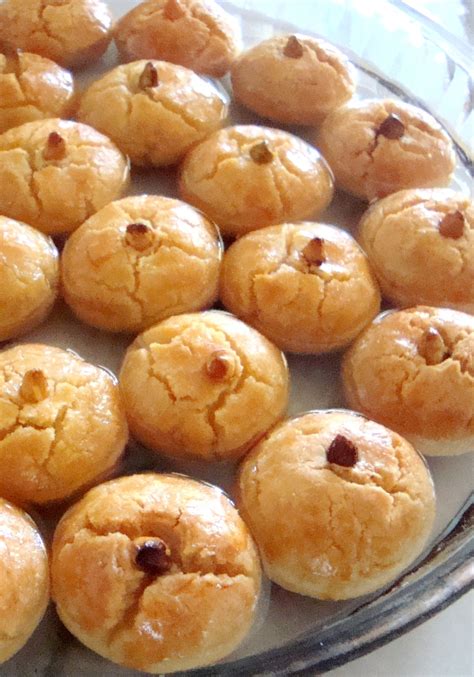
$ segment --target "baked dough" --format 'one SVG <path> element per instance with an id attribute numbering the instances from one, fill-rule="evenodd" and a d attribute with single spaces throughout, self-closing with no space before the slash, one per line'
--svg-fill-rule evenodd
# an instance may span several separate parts
<path id="1" fill-rule="evenodd" d="M 256 45 L 245 52 L 234 62 L 231 72 L 233 92 L 235 99 L 259 115 L 284 124 L 319 125 L 327 114 L 350 99 L 355 90 L 355 72 L 348 59 L 334 46 L 323 40 L 303 35 L 278 35 L 270 38 Z"/>
<path id="2" fill-rule="evenodd" d="M 390 427 L 406 437 L 421 452 L 428 455 L 454 455 L 474 450 L 474 316 L 453 310 L 419 306 L 414 308 L 383 314 L 359 337 L 346 354 L 343 361 L 343 382 L 347 403 L 353 408 Z"/>
<path id="3" fill-rule="evenodd" d="M 443 187 L 449 184 L 455 165 L 455 155 L 450 137 L 433 117 L 421 109 L 397 100 L 370 99 L 345 104 L 327 116 L 315 138 L 316 144 L 328 162 L 335 176 L 337 185 L 344 190 L 364 200 L 369 201 L 403 189 L 414 188 Z"/>
<path id="4" fill-rule="evenodd" d="M 98 60 L 106 50 L 110 42 L 113 19 L 107 4 L 101 0 L 5 0 L 0 6 L 0 43 L 13 48 L 18 48 L 44 56 L 66 67 L 77 67 Z"/>
<path id="5" fill-rule="evenodd" d="M 48 346 L 32 344 L 21 344 L 0 353 L 0 494 L 18 503 L 34 503 L 41 504 L 63 500 L 98 481 L 113 470 L 128 440 L 126 421 L 119 391 L 116 382 L 106 371 L 87 363 L 72 353 Z"/>
<path id="6" fill-rule="evenodd" d="M 204 461 L 228 460 L 242 456 L 285 412 L 288 399 L 288 369 L 283 355 L 266 338 L 231 315 L 217 310 L 203 313 L 174 316 L 153 327 L 139 336 L 127 351 L 120 375 L 120 382 L 132 434 L 147 447 L 179 459 L 195 458 Z"/>
<path id="7" fill-rule="evenodd" d="M 40 622 L 46 609 L 49 599 L 49 570 L 47 553 L 39 531 L 30 516 L 0 497 L 0 666 L 24 646 Z"/>
<path id="8" fill-rule="evenodd" d="M 102 207 L 120 196 L 127 186 L 129 179 L 129 166 L 127 160 L 109 139 L 87 125 L 56 119 L 50 119 L 31 122 L 10 130 L 0 136 L 0 213 L 11 218 L 23 221 L 48 234 L 69 233 Z"/>
<path id="9" fill-rule="evenodd" d="M 50 311 L 58 294 L 59 274 L 58 252 L 52 240 L 25 224 L 0 216 L 0 341 L 6 341 L 32 329 L 43 321 Z"/>
<path id="10" fill-rule="evenodd" d="M 52 557 L 52 577 L 53 595 L 60 617 L 70 631 L 89 648 L 114 662 L 154 674 L 189 669 L 215 662 L 234 650 L 247 633 L 253 621 L 260 585 L 260 568 L 257 554 L 248 530 L 231 503 L 219 489 L 181 476 L 147 474 L 120 478 L 93 489 L 61 519 L 55 534 Z"/>
<path id="11" fill-rule="evenodd" d="M 331 201 L 333 194 L 333 179 L 326 163 L 317 150 L 301 139 L 281 130 L 251 125 L 239 125 L 218 131 L 189 152 L 183 163 L 179 187 L 182 198 L 201 209 L 217 223 L 225 236 L 235 237 L 256 229 L 288 221 L 300 220 L 323 211 Z"/>
<path id="12" fill-rule="evenodd" d="M 244 459 L 239 478 L 239 508 L 259 547 L 265 571 L 271 580 L 290 591 L 324 600 L 343 600 L 374 592 L 394 579 L 421 553 L 431 531 L 435 513 L 435 498 L 433 484 L 426 464 L 409 443 L 391 430 L 348 411 L 314 411 L 294 418 L 278 426 Z"/>
<path id="13" fill-rule="evenodd" d="M 215 77 L 222 77 L 228 71 L 231 64 L 237 55 L 241 44 L 240 32 L 236 21 L 212 0 L 151 0 L 141 3 L 120 19 L 114 31 L 115 41 L 122 61 L 132 61 L 142 59 L 160 59 L 190 68 L 197 72 Z"/>
<path id="14" fill-rule="evenodd" d="M 212 83 L 200 77 L 189 69 L 161 61 L 136 61 L 116 68 L 91 85 L 82 98 L 78 115 L 79 119 L 108 135 L 124 153 L 129 155 L 132 163 L 142 166 L 163 166 L 177 163 L 191 147 L 222 126 L 227 114 L 227 104 L 223 96 Z"/>
<path id="15" fill-rule="evenodd" d="M 85 223 L 69 238 L 62 255 L 62 285 L 65 299 L 80 319 L 105 330 L 137 333 L 171 315 L 200 310 L 212 306 L 217 297 L 222 248 L 217 228 L 195 209 L 181 201 L 159 196 L 140 196 L 126 198 L 109 204 Z"/>
<path id="16" fill-rule="evenodd" d="M 0 54 L 0 134 L 11 128 L 36 120 L 53 117 L 66 118 L 71 116 L 75 107 L 74 86 L 74 81 L 71 73 L 50 60 L 34 54 L 17 51 L 6 54 Z"/>
<path id="17" fill-rule="evenodd" d="M 380 293 L 365 256 L 352 237 L 337 227 L 315 223 L 303 222 L 298 224 L 286 224 L 259 229 L 240 238 L 226 251 L 221 274 L 220 298 L 228 309 L 260 331 L 283 350 L 301 353 L 320 353 L 346 346 L 373 319 L 380 309 Z"/>

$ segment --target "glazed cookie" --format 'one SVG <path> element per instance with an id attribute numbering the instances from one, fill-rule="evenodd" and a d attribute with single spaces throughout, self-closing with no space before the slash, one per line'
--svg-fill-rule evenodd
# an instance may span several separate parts
<path id="1" fill-rule="evenodd" d="M 396 433 L 349 411 L 314 411 L 285 422 L 276 428 L 244 459 L 239 478 L 239 508 L 259 547 L 264 569 L 271 580 L 290 591 L 324 600 L 343 600 L 374 592 L 394 579 L 415 560 L 423 550 L 432 528 L 435 512 L 434 488 L 427 466 L 411 445 Z"/>
<path id="2" fill-rule="evenodd" d="M 0 341 L 6 341 L 28 331 L 42 322 L 52 308 L 58 293 L 59 276 L 58 253 L 52 240 L 25 224 L 0 216 Z"/>
<path id="3" fill-rule="evenodd" d="M 0 353 L 0 494 L 20 503 L 44 503 L 63 500 L 96 482 L 112 471 L 123 450 L 127 440 L 127 428 L 121 398 L 116 383 L 107 372 L 84 361 L 75 354 L 44 345 L 22 344 Z"/>
<path id="4" fill-rule="evenodd" d="M 343 381 L 347 404 L 402 434 L 421 452 L 428 455 L 454 455 L 474 450 L 474 316 L 452 310 L 419 306 L 410 309 L 382 314 L 356 341 L 346 354 L 343 363 Z"/>
<path id="5" fill-rule="evenodd" d="M 330 111 L 345 103 L 353 94 L 355 87 L 355 72 L 348 60 L 337 48 L 323 40 L 301 35 L 279 35 L 259 43 L 241 55 L 233 65 L 231 72 L 233 92 L 236 100 L 258 114 L 281 123 L 305 125 L 319 125 Z"/>
<path id="6" fill-rule="evenodd" d="M 93 489 L 61 519 L 55 534 L 52 557 L 52 577 L 53 595 L 59 615 L 68 629 L 89 648 L 116 663 L 155 674 L 191 669 L 218 661 L 235 649 L 249 630 L 255 614 L 260 585 L 260 568 L 257 554 L 248 530 L 231 503 L 219 489 L 179 476 L 150 474 L 120 478 Z"/>
<path id="7" fill-rule="evenodd" d="M 332 112 L 324 121 L 317 136 L 316 143 L 334 172 L 337 186 L 362 199 L 369 201 L 406 188 L 444 187 L 448 185 L 455 165 L 455 156 L 452 143 L 448 135 L 431 115 L 420 109 L 400 101 L 375 99 L 349 103 Z"/>
<path id="8" fill-rule="evenodd" d="M 0 666 L 24 646 L 40 622 L 46 609 L 49 599 L 49 575 L 48 558 L 45 546 L 35 524 L 28 515 L 0 497 Z"/>
<path id="9" fill-rule="evenodd" d="M 259 330 L 283 350 L 301 353 L 320 353 L 346 346 L 373 319 L 380 309 L 380 295 L 377 284 L 371 272 L 365 255 L 351 236 L 340 228 L 316 223 L 303 222 L 298 224 L 286 224 L 264 228 L 248 234 L 237 240 L 226 252 L 221 275 L 220 296 L 225 306 L 232 312 Z"/>
<path id="10" fill-rule="evenodd" d="M 101 0 L 5 0 L 0 6 L 0 42 L 12 48 L 18 48 L 39 54 L 67 67 L 76 67 L 97 60 L 106 50 L 111 39 L 112 16 L 106 3 Z"/>
<path id="11" fill-rule="evenodd" d="M 138 337 L 128 350 L 121 370 L 120 381 L 132 434 L 149 448 L 180 459 L 195 458 L 205 461 L 227 460 L 242 456 L 285 412 L 288 399 L 288 369 L 283 355 L 266 339 L 253 329 L 229 314 L 217 311 L 209 311 L 204 313 L 183 315 L 172 317 L 153 327 Z"/>
<path id="12" fill-rule="evenodd" d="M 329 168 L 317 150 L 299 138 L 281 130 L 248 125 L 230 127 L 216 132 L 196 147 L 187 155 L 183 164 L 180 180 L 180 191 L 183 198 L 201 209 L 217 223 L 225 236 L 238 236 L 253 230 L 282 222 L 303 219 L 324 210 L 331 201 L 333 194 L 333 181 Z"/>
<path id="13" fill-rule="evenodd" d="M 120 196 L 128 185 L 129 169 L 127 160 L 109 139 L 87 125 L 56 119 L 50 119 L 31 122 L 10 130 L 0 136 L 0 214 L 23 221 L 48 234 L 68 233 L 74 230 L 90 216 L 106 204 Z"/>
<path id="14" fill-rule="evenodd" d="M 72 75 L 67 71 L 48 59 L 35 54 L 15 51 L 5 55 L 0 53 L 0 134 L 11 128 L 36 120 L 54 117 L 67 118 L 72 114 L 74 107 L 74 83 Z"/>
<path id="15" fill-rule="evenodd" d="M 421 304 L 449 307 L 474 314 L 474 204 L 468 196 L 446 189 L 400 191 L 377 202 L 366 212 L 360 224 L 358 239 L 368 256 L 385 297 L 395 305 L 405 307 Z"/>
<path id="16" fill-rule="evenodd" d="M 130 61 L 142 59 L 160 59 L 191 68 L 197 72 L 215 77 L 222 77 L 229 69 L 239 50 L 241 41 L 237 22 L 212 0 L 149 0 L 136 6 L 118 22 L 114 32 L 116 45 L 123 61 Z"/>
<path id="17" fill-rule="evenodd" d="M 227 114 L 227 103 L 211 82 L 200 77 L 190 70 L 173 64 L 157 61 L 136 61 L 116 68 L 91 85 L 83 96 L 78 114 L 78 118 L 111 137 L 121 150 L 130 156 L 132 163 L 143 166 L 163 166 L 177 163 L 191 147 L 222 126 Z"/>
<path id="18" fill-rule="evenodd" d="M 222 247 L 217 228 L 195 209 L 180 201 L 158 196 L 128 197 L 110 204 L 88 220 L 69 238 L 62 256 L 62 285 L 65 299 L 81 320 L 105 330 L 137 333 L 171 315 L 200 310 L 211 306 L 217 298 Z"/>

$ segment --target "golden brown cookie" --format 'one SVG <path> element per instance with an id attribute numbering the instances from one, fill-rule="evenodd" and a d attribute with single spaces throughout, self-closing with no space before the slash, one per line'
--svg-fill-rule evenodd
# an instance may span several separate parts
<path id="1" fill-rule="evenodd" d="M 324 121 L 316 137 L 316 144 L 330 165 L 339 187 L 361 199 L 369 201 L 403 189 L 414 188 L 441 187 L 448 185 L 455 166 L 455 155 L 450 137 L 433 117 L 421 109 L 398 100 L 384 99 L 374 99 L 349 103 L 335 110 Z"/>
<path id="2" fill-rule="evenodd" d="M 127 351 L 120 375 L 120 381 L 131 432 L 140 441 L 151 449 L 180 459 L 195 458 L 205 461 L 227 460 L 242 456 L 285 412 L 288 399 L 288 370 L 283 354 L 259 333 L 231 315 L 216 310 L 203 313 L 182 315 L 169 318 L 140 335 Z"/>
<path id="3" fill-rule="evenodd" d="M 0 43 L 13 48 L 18 48 L 41 55 L 67 67 L 75 67 L 98 60 L 106 50 L 112 37 L 111 32 L 113 20 L 107 4 L 101 0 L 5 0 L 0 6 Z"/>
<path id="4" fill-rule="evenodd" d="M 356 341 L 345 355 L 343 363 L 343 382 L 347 403 L 353 408 L 401 433 L 421 452 L 428 455 L 454 455 L 474 450 L 474 316 L 452 310 L 419 306 L 410 309 L 382 314 Z"/>
<path id="5" fill-rule="evenodd" d="M 228 71 L 240 48 L 240 32 L 236 21 L 213 0 L 148 0 L 135 7 L 118 22 L 114 31 L 115 41 L 122 61 L 132 61 L 142 59 L 160 59 L 190 68 L 197 72 L 215 77 L 222 77 Z"/>
<path id="6" fill-rule="evenodd" d="M 0 341 L 6 341 L 28 331 L 42 322 L 51 310 L 58 293 L 59 275 L 58 252 L 52 240 L 25 224 L 0 216 Z"/>
<path id="7" fill-rule="evenodd" d="M 24 646 L 41 620 L 46 609 L 49 599 L 49 569 L 47 552 L 37 527 L 28 515 L 0 497 L 0 666 Z"/>
<path id="8" fill-rule="evenodd" d="M 304 222 L 297 224 L 286 224 L 259 229 L 240 238 L 227 250 L 223 263 L 220 286 L 220 298 L 228 309 L 260 331 L 283 350 L 302 353 L 319 353 L 340 348 L 348 344 L 374 317 L 380 310 L 380 294 L 364 253 L 349 234 L 336 227 L 315 223 Z"/>
<path id="9" fill-rule="evenodd" d="M 73 113 L 75 102 L 73 77 L 69 72 L 50 60 L 35 54 L 17 51 L 6 54 L 0 54 L 0 134 L 11 128 L 36 120 L 54 117 L 67 118 Z"/>
<path id="10" fill-rule="evenodd" d="M 474 204 L 468 196 L 446 189 L 400 191 L 377 202 L 369 208 L 360 223 L 358 239 L 367 254 L 385 297 L 395 305 L 405 307 L 423 304 L 448 307 L 474 314 Z"/>
<path id="11" fill-rule="evenodd" d="M 435 512 L 434 488 L 427 466 L 411 445 L 396 433 L 349 411 L 312 411 L 282 423 L 253 450 L 242 464 L 239 479 L 239 508 L 259 547 L 264 569 L 271 580 L 290 591 L 320 599 L 333 600 L 347 599 L 370 593 L 392 581 L 421 553 L 432 528 Z"/>
<path id="12" fill-rule="evenodd" d="M 119 478 L 93 489 L 62 518 L 55 533 L 52 557 L 52 576 L 53 596 L 59 615 L 68 629 L 89 648 L 116 663 L 155 674 L 190 669 L 218 661 L 236 648 L 248 631 L 253 621 L 260 585 L 260 568 L 257 554 L 248 530 L 231 503 L 219 489 L 181 476 L 150 474 Z"/>
<path id="13" fill-rule="evenodd" d="M 286 124 L 319 125 L 327 114 L 350 99 L 355 89 L 355 72 L 348 59 L 334 46 L 323 40 L 303 35 L 278 35 L 261 42 L 248 50 L 234 62 L 231 72 L 233 92 L 236 100 L 261 116 Z"/>
<path id="14" fill-rule="evenodd" d="M 74 353 L 43 345 L 21 344 L 0 353 L 0 495 L 20 503 L 44 503 L 63 500 L 98 481 L 112 471 L 122 452 L 127 440 L 127 427 L 121 397 L 115 380 L 104 370 L 84 361 Z"/>
<path id="15" fill-rule="evenodd" d="M 140 196 L 126 198 L 109 204 L 85 223 L 70 237 L 62 254 L 62 285 L 65 299 L 80 319 L 105 330 L 137 333 L 172 315 L 200 310 L 211 306 L 217 298 L 222 246 L 217 228 L 198 211 L 181 201 L 159 196 Z"/>
<path id="16" fill-rule="evenodd" d="M 120 196 L 128 185 L 129 175 L 128 161 L 109 139 L 87 125 L 56 119 L 49 119 L 32 122 L 10 130 L 0 136 L 0 214 L 25 222 L 48 234 L 69 233 L 102 207 Z"/>
<path id="17" fill-rule="evenodd" d="M 182 198 L 201 209 L 217 223 L 225 236 L 239 236 L 247 232 L 270 225 L 302 219 L 323 211 L 331 201 L 333 194 L 333 181 L 329 168 L 317 150 L 299 138 L 281 130 L 251 125 L 242 125 L 227 128 L 216 132 L 189 152 L 184 161 L 180 178 L 180 190 Z"/>

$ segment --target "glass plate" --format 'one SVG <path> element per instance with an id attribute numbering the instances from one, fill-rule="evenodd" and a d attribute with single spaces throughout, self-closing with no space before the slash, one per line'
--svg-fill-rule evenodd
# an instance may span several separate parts
<path id="1" fill-rule="evenodd" d="M 341 603 L 322 602 L 295 595 L 267 583 L 257 622 L 250 636 L 234 654 L 219 665 L 186 673 L 198 676 L 314 674 L 332 669 L 397 637 L 454 601 L 473 584 L 471 561 L 473 554 L 472 455 L 428 459 L 434 478 L 439 506 L 432 542 L 416 565 L 387 590 L 371 596 Z M 291 2 L 268 0 L 244 0 L 220 3 L 240 20 L 246 46 L 278 33 L 298 31 L 322 36 L 345 50 L 358 68 L 358 97 L 396 96 L 426 108 L 445 124 L 457 145 L 458 167 L 452 185 L 468 192 L 471 186 L 472 162 L 469 158 L 469 140 L 473 138 L 472 81 L 469 76 L 470 60 L 462 45 L 399 2 L 353 0 L 300 0 Z M 95 675 L 132 677 L 141 673 L 119 668 L 95 655 L 72 638 L 51 609 L 26 647 L 0 670 L 3 677 L 78 677 Z M 23 340 L 43 342 L 74 350 L 87 359 L 117 373 L 125 349 L 132 338 L 103 334 L 76 321 L 61 303 L 49 321 Z M 320 357 L 288 357 L 293 380 L 290 415 L 316 408 L 335 408 L 343 406 L 339 380 L 339 355 Z M 230 493 L 232 466 L 204 467 L 198 464 L 176 465 L 166 463 L 132 443 L 121 472 L 174 469 L 219 484 Z M 176 172 L 170 171 L 134 172 L 131 194 L 148 192 L 176 196 Z M 322 219 L 352 230 L 363 210 L 362 204 L 340 193 Z M 117 63 L 113 47 L 102 62 L 80 75 L 83 86 Z M 233 122 L 263 122 L 235 105 L 231 106 Z M 112 6 L 117 17 L 138 3 L 134 0 L 115 0 Z M 56 515 L 35 515 L 47 533 L 51 533 Z M 228 78 L 222 85 L 229 88 Z"/>

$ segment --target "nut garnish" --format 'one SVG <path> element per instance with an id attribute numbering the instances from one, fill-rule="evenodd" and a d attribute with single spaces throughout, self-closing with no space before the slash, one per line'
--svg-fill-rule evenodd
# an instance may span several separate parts
<path id="1" fill-rule="evenodd" d="M 270 163 L 273 159 L 274 155 L 270 149 L 267 141 L 264 140 L 254 145 L 250 150 L 250 156 L 253 161 L 258 164 L 266 164 Z"/>
<path id="2" fill-rule="evenodd" d="M 21 68 L 20 57 L 22 53 L 22 50 L 18 48 L 7 47 L 3 52 L 6 58 L 7 64 L 7 72 L 9 71 L 13 73 L 18 77 L 21 73 Z"/>
<path id="3" fill-rule="evenodd" d="M 135 557 L 135 562 L 138 567 L 147 574 L 154 576 L 165 574 L 171 569 L 172 561 L 169 550 L 164 542 L 160 540 L 148 540 L 138 546 Z"/>
<path id="4" fill-rule="evenodd" d="M 345 467 L 353 467 L 358 462 L 358 453 L 357 448 L 354 443 L 341 434 L 337 434 L 327 450 L 326 455 L 328 462 L 334 464 Z"/>
<path id="5" fill-rule="evenodd" d="M 438 330 L 433 327 L 428 327 L 423 333 L 419 345 L 419 353 L 425 360 L 427 365 L 435 365 L 440 363 L 449 356 L 449 353 L 443 339 Z"/>
<path id="6" fill-rule="evenodd" d="M 143 251 L 152 245 L 154 240 L 154 230 L 145 224 L 139 223 L 132 223 L 127 226 L 125 237 L 126 244 L 139 251 Z"/>
<path id="7" fill-rule="evenodd" d="M 184 9 L 179 0 L 168 0 L 163 10 L 163 13 L 166 19 L 168 19 L 172 21 L 177 20 L 183 17 L 186 13 Z"/>
<path id="8" fill-rule="evenodd" d="M 389 114 L 377 129 L 377 135 L 381 135 L 391 140 L 396 140 L 402 137 L 405 132 L 405 126 L 400 117 L 395 114 Z"/>
<path id="9" fill-rule="evenodd" d="M 64 159 L 66 152 L 66 143 L 64 139 L 58 132 L 53 132 L 48 135 L 47 143 L 43 152 L 43 157 L 46 161 L 59 160 Z"/>
<path id="10" fill-rule="evenodd" d="M 439 232 L 443 237 L 455 239 L 461 238 L 464 232 L 465 222 L 464 217 L 461 211 L 457 210 L 446 214 L 441 221 L 439 225 Z"/>
<path id="11" fill-rule="evenodd" d="M 152 62 L 147 62 L 140 76 L 139 81 L 139 85 L 140 89 L 145 90 L 151 88 L 157 87 L 159 83 L 158 73 L 155 67 Z"/>
<path id="12" fill-rule="evenodd" d="M 315 237 L 308 242 L 302 250 L 301 253 L 306 261 L 310 265 L 320 266 L 326 261 L 326 257 L 324 253 L 324 239 L 317 237 Z"/>
<path id="13" fill-rule="evenodd" d="M 206 364 L 206 375 L 213 381 L 220 382 L 229 380 L 233 376 L 235 369 L 235 362 L 232 355 L 224 350 L 218 350 L 211 354 Z"/>
<path id="14" fill-rule="evenodd" d="M 283 51 L 284 55 L 290 58 L 298 59 L 303 56 L 303 46 L 302 44 L 295 35 L 291 35 L 288 39 Z"/>
<path id="15" fill-rule="evenodd" d="M 29 403 L 37 403 L 45 399 L 48 395 L 48 386 L 46 378 L 43 372 L 39 369 L 28 370 L 24 375 L 19 393 L 23 400 Z"/>

